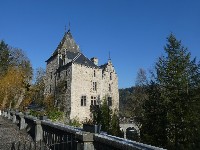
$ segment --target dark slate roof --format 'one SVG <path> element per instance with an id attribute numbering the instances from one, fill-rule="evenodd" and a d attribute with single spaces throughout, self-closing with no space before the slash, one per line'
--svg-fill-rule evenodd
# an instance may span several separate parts
<path id="1" fill-rule="evenodd" d="M 105 69 L 108 64 L 107 62 L 106 64 L 104 64 L 100 66 L 99 67 L 99 68 L 104 69 Z"/>
<path id="2" fill-rule="evenodd" d="M 98 66 L 94 64 L 91 60 L 86 57 L 81 53 L 79 53 L 80 56 L 74 59 L 73 62 L 79 64 L 85 65 L 85 66 L 98 68 Z"/>
<path id="3" fill-rule="evenodd" d="M 71 60 L 75 58 L 79 53 L 75 52 L 77 53 L 68 51 L 66 53 L 68 59 L 72 59 Z"/>
<path id="4" fill-rule="evenodd" d="M 78 46 L 73 38 L 71 33 L 69 29 L 67 33 L 66 31 L 63 37 L 63 38 L 59 44 L 57 48 L 54 52 L 55 53 L 59 50 L 57 49 L 63 50 L 67 49 L 65 50 L 72 52 L 80 52 L 79 46 Z"/>
<path id="5" fill-rule="evenodd" d="M 52 59 L 57 56 L 58 52 L 58 50 L 65 51 L 66 49 L 66 56 L 69 60 L 70 64 L 71 62 L 74 63 L 80 64 L 90 67 L 100 68 L 98 66 L 94 64 L 91 60 L 84 56 L 80 51 L 79 47 L 75 42 L 69 29 L 67 33 L 66 31 L 63 37 L 63 38 L 59 44 L 57 48 L 52 55 L 46 62 L 50 61 Z"/>
<path id="6" fill-rule="evenodd" d="M 56 49 L 53 53 L 51 57 L 45 62 L 47 62 L 53 58 L 58 54 L 58 49 L 63 50 L 65 50 L 66 48 L 67 52 L 72 52 L 76 53 L 80 52 L 79 46 L 78 46 L 73 38 L 71 33 L 69 29 L 67 33 L 66 31 L 61 41 Z"/>

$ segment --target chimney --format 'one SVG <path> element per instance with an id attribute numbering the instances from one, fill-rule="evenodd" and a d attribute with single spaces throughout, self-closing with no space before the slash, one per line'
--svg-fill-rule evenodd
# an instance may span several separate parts
<path id="1" fill-rule="evenodd" d="M 98 58 L 93 57 L 92 59 L 91 57 L 91 60 L 94 64 L 98 66 Z"/>

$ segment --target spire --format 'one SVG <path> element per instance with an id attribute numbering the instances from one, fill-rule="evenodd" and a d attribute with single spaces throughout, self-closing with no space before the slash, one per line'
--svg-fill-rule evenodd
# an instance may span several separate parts
<path id="1" fill-rule="evenodd" d="M 65 34 L 66 32 L 66 24 L 64 28 Z"/>
<path id="2" fill-rule="evenodd" d="M 109 59 L 107 60 L 111 60 L 110 54 L 110 50 L 109 52 Z"/>
<path id="3" fill-rule="evenodd" d="M 70 31 L 70 20 L 69 23 L 68 31 Z"/>
<path id="4" fill-rule="evenodd" d="M 109 56 L 108 61 L 108 65 L 112 65 L 110 52 L 109 50 Z"/>
<path id="5" fill-rule="evenodd" d="M 109 56 L 108 63 L 111 63 L 111 59 L 110 52 L 109 50 Z"/>

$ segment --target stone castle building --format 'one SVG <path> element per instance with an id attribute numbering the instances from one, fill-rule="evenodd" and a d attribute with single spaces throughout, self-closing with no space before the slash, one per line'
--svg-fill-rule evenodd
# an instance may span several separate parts
<path id="1" fill-rule="evenodd" d="M 45 96 L 53 96 L 55 107 L 58 107 L 65 112 L 67 117 L 70 119 L 76 118 L 82 121 L 86 118 L 91 118 L 90 105 L 97 105 L 101 104 L 102 100 L 106 99 L 110 107 L 117 110 L 119 109 L 119 100 L 118 83 L 118 79 L 117 74 L 112 63 L 110 59 L 103 65 L 98 65 L 98 59 L 94 57 L 94 58 L 89 59 L 81 53 L 79 46 L 75 42 L 69 29 L 65 34 L 63 38 L 56 49 L 47 61 L 46 71 L 45 88 Z"/>

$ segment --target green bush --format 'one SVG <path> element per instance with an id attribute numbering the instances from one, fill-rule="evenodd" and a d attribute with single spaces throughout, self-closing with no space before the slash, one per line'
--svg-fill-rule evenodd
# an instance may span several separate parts
<path id="1" fill-rule="evenodd" d="M 68 125 L 76 127 L 81 127 L 82 124 L 80 123 L 78 118 L 76 116 L 74 119 L 70 120 L 69 124 Z"/>
<path id="2" fill-rule="evenodd" d="M 37 117 L 40 116 L 46 116 L 47 112 L 46 114 L 46 111 L 42 111 L 30 110 L 30 115 Z"/>
<path id="3" fill-rule="evenodd" d="M 54 109 L 47 112 L 47 114 L 48 118 L 52 120 L 53 121 L 62 121 L 63 119 L 64 113 L 56 109 Z"/>
<path id="4" fill-rule="evenodd" d="M 30 115 L 31 115 L 35 117 L 39 116 L 39 112 L 34 110 L 30 110 Z"/>

